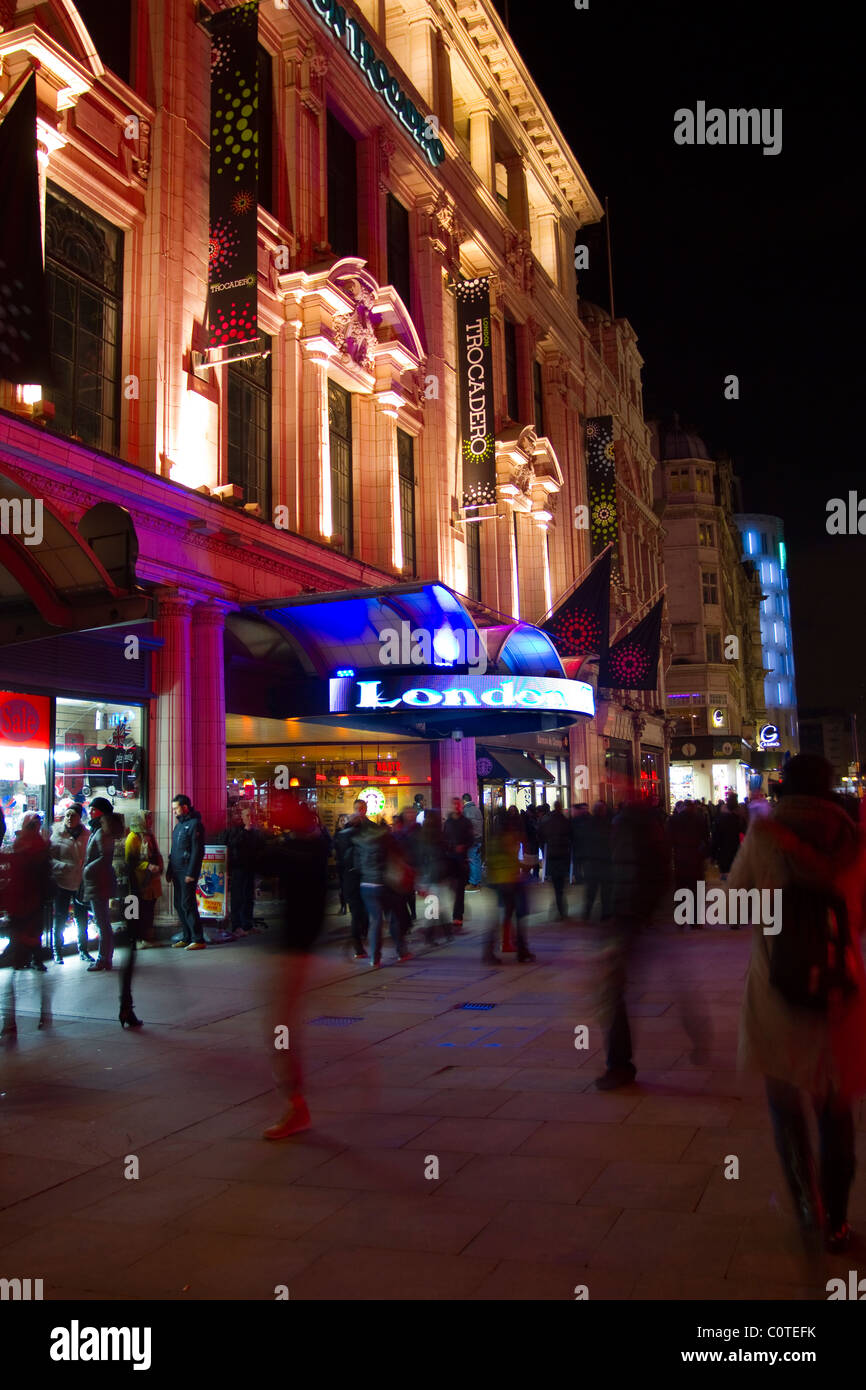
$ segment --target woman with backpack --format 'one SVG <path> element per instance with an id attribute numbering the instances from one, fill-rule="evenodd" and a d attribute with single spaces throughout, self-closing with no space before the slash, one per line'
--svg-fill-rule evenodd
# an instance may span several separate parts
<path id="1" fill-rule="evenodd" d="M 755 927 L 740 1026 L 740 1065 L 763 1074 L 777 1149 L 794 1201 L 807 1250 L 814 1253 L 822 1240 L 830 1251 L 847 1250 L 852 1235 L 847 1222 L 848 1198 L 856 1167 L 853 1100 L 866 1091 L 866 977 L 860 945 L 866 872 L 863 833 L 834 801 L 832 768 L 823 758 L 803 754 L 789 761 L 775 814 L 754 819 L 729 875 L 729 889 L 781 889 L 781 919 L 769 934 L 761 923 Z M 815 1110 L 820 1138 L 820 1170 L 813 1155 L 806 1113 L 807 1097 Z"/>

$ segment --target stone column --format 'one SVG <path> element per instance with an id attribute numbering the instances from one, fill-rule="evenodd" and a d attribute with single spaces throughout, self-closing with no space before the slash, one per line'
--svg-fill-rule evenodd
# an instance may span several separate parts
<path id="1" fill-rule="evenodd" d="M 157 634 L 164 644 L 154 654 L 154 689 L 157 697 L 151 708 L 151 739 L 150 744 L 152 805 L 155 832 L 167 861 L 172 829 L 171 800 L 174 795 L 183 792 L 192 797 L 191 774 L 191 604 L 187 599 L 174 595 L 159 598 Z"/>
<path id="2" fill-rule="evenodd" d="M 470 110 L 470 154 L 472 166 L 488 190 L 495 195 L 496 191 L 492 123 L 492 114 L 488 102 L 484 103 Z"/>
<path id="3" fill-rule="evenodd" d="M 191 731 L 194 803 L 201 814 L 207 837 L 225 829 L 226 807 L 226 738 L 223 639 L 226 612 L 215 603 L 203 603 L 194 608 L 192 618 L 192 657 L 195 676 L 195 703 Z"/>
<path id="4" fill-rule="evenodd" d="M 477 796 L 476 746 L 475 739 L 470 737 L 457 742 L 450 738 L 431 744 L 431 789 L 432 805 L 440 810 L 443 820 L 451 812 L 451 800 L 469 791 L 475 801 Z"/>

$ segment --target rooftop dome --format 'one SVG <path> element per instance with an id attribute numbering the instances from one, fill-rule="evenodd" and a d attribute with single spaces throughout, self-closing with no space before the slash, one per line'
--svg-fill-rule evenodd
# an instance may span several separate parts
<path id="1" fill-rule="evenodd" d="M 703 440 L 695 433 L 689 432 L 681 426 L 679 416 L 675 413 L 671 421 L 659 427 L 659 445 L 660 457 L 663 461 L 683 459 L 699 459 L 711 461 L 711 457 Z"/>

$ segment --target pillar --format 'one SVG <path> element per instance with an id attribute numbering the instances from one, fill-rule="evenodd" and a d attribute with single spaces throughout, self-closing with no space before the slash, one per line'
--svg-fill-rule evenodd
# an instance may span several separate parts
<path id="1" fill-rule="evenodd" d="M 176 793 L 191 795 L 191 696 L 190 681 L 191 659 L 191 603 L 178 595 L 159 598 L 157 634 L 164 644 L 154 654 L 154 689 L 157 697 L 151 708 L 151 782 L 155 832 L 167 860 L 172 828 L 171 800 Z"/>
<path id="2" fill-rule="evenodd" d="M 470 156 L 472 167 L 490 192 L 495 195 L 496 190 L 495 179 L 494 154 L 492 123 L 492 114 L 489 105 L 485 103 L 470 110 Z"/>
<path id="3" fill-rule="evenodd" d="M 475 801 L 477 794 L 477 780 L 475 739 L 470 737 L 457 742 L 450 738 L 431 745 L 431 794 L 433 807 L 439 809 L 443 819 L 450 813 L 452 799 L 469 792 Z"/>
<path id="4" fill-rule="evenodd" d="M 208 837 L 224 829 L 226 816 L 226 737 L 223 639 L 225 620 L 225 611 L 218 604 L 204 603 L 195 606 L 192 616 L 192 656 L 196 685 L 195 711 L 191 729 L 193 786 L 193 802 L 200 812 Z"/>

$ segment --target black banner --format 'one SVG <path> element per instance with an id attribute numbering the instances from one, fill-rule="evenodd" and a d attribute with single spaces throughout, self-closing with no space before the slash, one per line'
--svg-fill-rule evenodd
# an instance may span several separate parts
<path id="1" fill-rule="evenodd" d="M 461 452 L 463 464 L 463 508 L 474 509 L 496 501 L 493 371 L 490 314 L 489 280 L 485 277 L 456 284 L 458 361 L 461 411 Z"/>
<path id="2" fill-rule="evenodd" d="M 588 418 L 585 427 L 587 480 L 589 503 L 589 522 L 591 546 L 591 556 L 594 560 L 609 544 L 613 545 L 615 559 L 618 545 L 618 525 L 615 456 L 613 438 L 613 420 L 611 416 Z"/>
<path id="3" fill-rule="evenodd" d="M 632 631 L 611 646 L 607 655 L 600 663 L 598 679 L 599 687 L 624 690 L 656 690 L 658 681 L 658 665 L 660 650 L 661 626 L 664 599 L 661 598 L 642 621 L 635 626 Z"/>
<path id="4" fill-rule="evenodd" d="M 609 548 L 591 570 L 588 576 L 555 611 L 542 627 L 551 637 L 562 657 L 573 658 L 591 655 L 602 656 L 607 652 L 609 637 L 611 562 L 611 552 Z"/>
<path id="5" fill-rule="evenodd" d="M 29 76 L 0 126 L 0 182 L 7 210 L 0 222 L 0 378 L 19 385 L 53 386 L 42 246 L 42 237 L 37 160 L 36 81 L 34 75 Z"/>
<path id="6" fill-rule="evenodd" d="M 211 350 L 254 343 L 258 336 L 257 311 L 257 224 L 259 136 L 258 48 L 258 0 L 215 13 L 202 21 L 212 39 L 211 86 L 210 228 L 209 232 L 208 345 Z"/>

